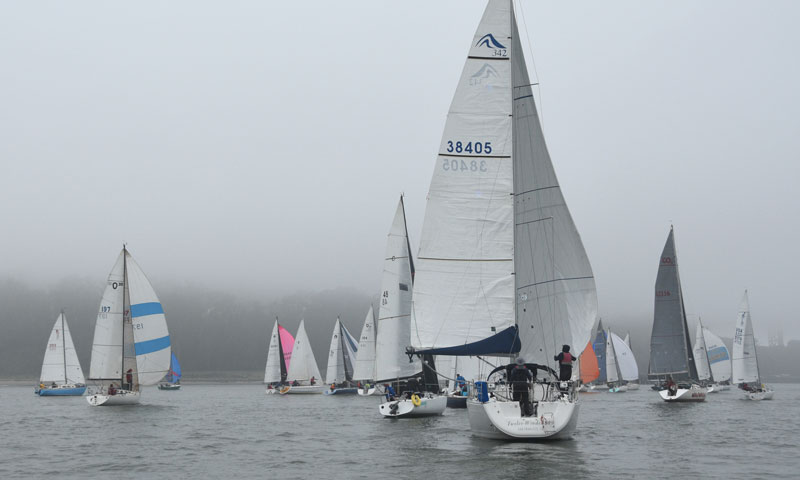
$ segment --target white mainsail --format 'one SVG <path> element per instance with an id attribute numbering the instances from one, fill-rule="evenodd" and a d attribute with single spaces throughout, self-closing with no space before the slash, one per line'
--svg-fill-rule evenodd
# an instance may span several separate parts
<path id="1" fill-rule="evenodd" d="M 44 357 L 39 382 L 48 385 L 55 383 L 59 385 L 68 384 L 84 384 L 85 380 L 70 333 L 64 312 L 62 311 L 58 317 L 51 331 Z"/>
<path id="2" fill-rule="evenodd" d="M 131 388 L 135 390 L 137 385 L 155 385 L 169 371 L 171 354 L 170 339 L 163 308 L 146 276 L 127 250 L 123 248 L 109 276 L 96 322 L 90 370 L 90 380 L 111 380 L 126 384 L 126 374 L 130 373 L 132 377 Z"/>
<path id="3" fill-rule="evenodd" d="M 708 358 L 703 332 L 703 328 L 702 324 L 699 320 L 696 329 L 694 352 L 695 365 L 697 369 L 698 376 L 698 380 L 705 381 L 713 379 Z"/>
<path id="4" fill-rule="evenodd" d="M 382 285 L 376 339 L 376 381 L 384 381 L 408 377 L 423 370 L 419 360 L 409 361 L 405 349 L 410 343 L 409 335 L 413 274 L 413 263 L 409 243 L 403 201 L 401 197 L 388 235 L 382 280 Z"/>
<path id="5" fill-rule="evenodd" d="M 359 339 L 358 352 L 355 363 L 353 374 L 353 379 L 358 380 L 374 380 L 377 378 L 376 371 L 376 359 L 375 326 L 374 310 L 371 305 L 366 316 Z"/>
<path id="6" fill-rule="evenodd" d="M 750 309 L 747 291 L 745 291 L 740 306 L 733 343 L 732 356 L 732 382 L 736 384 L 747 383 L 760 383 L 760 379 L 758 367 L 755 342 L 750 314 Z"/>
<path id="7" fill-rule="evenodd" d="M 639 381 L 639 375 L 638 366 L 632 351 L 627 342 L 614 333 L 609 331 L 609 336 L 612 341 L 617 364 L 621 378 L 626 381 Z"/>
<path id="8" fill-rule="evenodd" d="M 418 351 L 460 355 L 482 354 L 506 355 L 518 353 L 528 361 L 548 365 L 564 343 L 570 345 L 577 357 L 586 346 L 596 319 L 597 303 L 593 274 L 584 248 L 565 202 L 544 141 L 512 8 L 509 1 L 491 0 L 474 37 L 449 112 L 429 192 L 419 252 L 413 304 L 411 345 Z"/>
<path id="9" fill-rule="evenodd" d="M 341 322 L 337 317 L 332 334 L 326 376 L 326 383 L 331 384 L 338 384 L 353 380 L 353 362 L 355 361 L 357 353 L 357 348 L 355 341 Z"/>
<path id="10" fill-rule="evenodd" d="M 312 377 L 318 383 L 323 382 L 320 374 L 304 325 L 304 320 L 301 320 L 295 340 L 291 360 L 286 379 L 290 382 L 297 380 L 301 385 L 308 385 Z"/>
<path id="11" fill-rule="evenodd" d="M 706 346 L 708 360 L 711 368 L 712 376 L 715 382 L 726 382 L 731 380 L 732 373 L 731 368 L 731 360 L 729 351 L 722 339 L 708 329 L 704 327 L 703 330 L 704 341 Z"/>
<path id="12" fill-rule="evenodd" d="M 280 342 L 278 326 L 278 321 L 276 320 L 271 334 L 265 371 L 264 383 L 270 384 L 270 383 L 281 382 L 281 361 Z"/>

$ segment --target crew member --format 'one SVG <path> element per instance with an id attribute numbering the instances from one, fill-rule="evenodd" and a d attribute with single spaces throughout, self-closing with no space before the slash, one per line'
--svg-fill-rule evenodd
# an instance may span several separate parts
<path id="1" fill-rule="evenodd" d="M 553 358 L 559 362 L 560 370 L 559 381 L 570 381 L 572 374 L 572 362 L 576 359 L 570 352 L 569 354 L 570 349 L 569 345 L 562 345 L 562 352 Z"/>
<path id="2" fill-rule="evenodd" d="M 511 371 L 510 378 L 513 390 L 513 400 L 520 401 L 521 411 L 525 412 L 525 407 L 529 401 L 529 385 L 533 378 L 533 374 L 526 366 L 523 358 L 519 357 L 516 360 L 516 364 Z"/>

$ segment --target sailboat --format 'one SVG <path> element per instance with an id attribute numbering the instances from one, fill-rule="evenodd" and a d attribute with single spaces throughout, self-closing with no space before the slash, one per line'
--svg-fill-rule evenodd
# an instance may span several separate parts
<path id="1" fill-rule="evenodd" d="M 169 370 L 163 381 L 158 384 L 159 390 L 178 390 L 181 388 L 180 379 L 182 375 L 181 367 L 174 352 L 172 352 Z"/>
<path id="2" fill-rule="evenodd" d="M 711 379 L 714 383 L 713 387 L 715 392 L 724 391 L 729 389 L 732 374 L 731 359 L 728 349 L 720 337 L 716 335 L 707 328 L 702 327 L 703 342 L 705 345 L 705 354 L 711 370 Z"/>
<path id="3" fill-rule="evenodd" d="M 83 395 L 86 389 L 84 376 L 72 340 L 64 311 L 62 309 L 52 329 L 45 352 L 41 371 L 39 385 L 34 392 L 40 396 L 78 396 Z"/>
<path id="4" fill-rule="evenodd" d="M 350 333 L 338 317 L 333 329 L 329 352 L 328 364 L 326 375 L 326 382 L 330 387 L 323 392 L 327 395 L 342 394 L 356 394 L 358 389 L 355 384 L 353 375 L 354 363 L 357 357 L 358 345 L 355 339 Z"/>
<path id="5" fill-rule="evenodd" d="M 377 389 L 375 381 L 377 377 L 376 364 L 376 343 L 374 310 L 372 304 L 365 318 L 359 339 L 358 351 L 353 372 L 353 379 L 359 383 L 358 395 L 363 396 L 368 396 L 377 393 Z"/>
<path id="6" fill-rule="evenodd" d="M 295 340 L 288 330 L 281 326 L 276 318 L 269 344 L 267 361 L 265 371 L 264 383 L 267 384 L 266 391 L 267 395 L 276 393 L 276 388 L 284 384 L 287 380 L 288 370 L 291 360 Z"/>
<path id="7" fill-rule="evenodd" d="M 535 103 L 511 0 L 490 0 L 475 34 L 449 111 L 429 192 L 418 257 L 411 326 L 412 349 L 416 354 L 512 357 L 542 375 L 527 393 L 534 403 L 515 401 L 507 385 L 497 385 L 490 396 L 489 383 L 514 365 L 500 365 L 474 386 L 475 394 L 466 402 L 472 434 L 484 437 L 517 440 L 557 439 L 570 437 L 576 428 L 579 408 L 576 381 L 559 382 L 553 358 L 566 345 L 574 346 L 573 355 L 579 356 L 590 337 L 597 310 L 595 284 L 588 258 L 565 202 L 546 147 Z"/>
<path id="8" fill-rule="evenodd" d="M 656 387 L 662 399 L 669 402 L 706 401 L 706 389 L 700 386 L 696 367 L 690 340 L 679 275 L 673 228 L 671 227 L 668 237 L 661 255 L 655 287 L 654 318 L 651 339 L 650 363 L 648 377 L 657 383 Z"/>
<path id="9" fill-rule="evenodd" d="M 607 340 L 606 331 L 603 326 L 601 318 L 599 319 L 597 328 L 592 343 L 592 347 L 595 354 L 598 366 L 598 374 L 594 381 L 587 386 L 589 391 L 594 390 L 607 389 L 607 371 L 606 367 L 607 363 L 606 359 L 607 351 Z"/>
<path id="10" fill-rule="evenodd" d="M 748 294 L 745 290 L 740 307 L 733 340 L 732 361 L 732 382 L 738 385 L 744 393 L 746 399 L 753 400 L 769 400 L 773 398 L 774 392 L 770 387 L 762 383 L 758 367 L 757 355 L 749 304 Z"/>
<path id="11" fill-rule="evenodd" d="M 629 391 L 631 382 L 638 381 L 638 367 L 632 352 L 622 338 L 607 329 L 606 335 L 607 339 L 606 358 L 606 364 L 607 380 L 609 387 L 609 393 L 617 393 Z"/>
<path id="12" fill-rule="evenodd" d="M 287 375 L 287 380 L 288 384 L 282 386 L 278 389 L 280 394 L 318 394 L 322 392 L 323 388 L 321 377 L 304 325 L 304 320 L 301 320 L 295 339 L 292 352 L 291 363 L 288 368 Z"/>
<path id="13" fill-rule="evenodd" d="M 157 384 L 169 370 L 171 355 L 170 339 L 163 308 L 146 276 L 124 246 L 109 276 L 100 306 L 96 322 L 90 368 L 90 379 L 100 384 L 100 391 L 86 398 L 91 406 L 137 404 L 140 400 L 140 386 Z"/>
<path id="14" fill-rule="evenodd" d="M 384 384 L 387 397 L 379 406 L 379 412 L 386 418 L 414 417 L 440 415 L 444 413 L 447 402 L 446 397 L 438 394 L 438 382 L 428 388 L 428 382 L 417 380 L 425 376 L 419 373 L 424 368 L 419 360 L 411 360 L 405 350 L 410 343 L 410 327 L 411 301 L 415 271 L 407 229 L 403 198 L 401 195 L 388 236 L 383 270 L 376 342 L 376 379 L 379 383 Z M 430 357 L 428 357 L 425 367 L 430 374 Z M 392 397 L 392 390 L 397 393 Z"/>

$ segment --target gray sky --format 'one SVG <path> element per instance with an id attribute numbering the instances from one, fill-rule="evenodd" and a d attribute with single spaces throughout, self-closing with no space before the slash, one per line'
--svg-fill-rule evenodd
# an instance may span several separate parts
<path id="1" fill-rule="evenodd" d="M 446 115 L 470 42 L 485 5 L 484 1 L 240 2 L 5 2 L 0 5 L 0 221 L 0 273 L 46 284 L 71 275 L 106 278 L 123 240 L 152 280 L 182 280 L 270 296 L 305 289 L 351 286 L 366 292 L 378 291 L 386 236 L 400 191 L 405 193 L 412 244 L 419 238 L 428 186 Z M 765 337 L 769 326 L 782 324 L 787 337 L 800 337 L 796 321 L 798 218 L 800 202 L 794 188 L 800 173 L 799 29 L 800 2 L 539 2 L 523 1 L 518 17 L 535 57 L 526 50 L 530 71 L 541 83 L 538 99 L 553 163 L 596 274 L 602 316 L 643 315 L 642 322 L 651 322 L 656 265 L 670 226 L 674 222 L 686 308 L 724 336 L 731 336 L 741 291 L 749 287 L 757 336 Z"/>

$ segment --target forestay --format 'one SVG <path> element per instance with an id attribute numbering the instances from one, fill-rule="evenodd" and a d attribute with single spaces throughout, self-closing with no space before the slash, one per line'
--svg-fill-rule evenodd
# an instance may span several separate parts
<path id="1" fill-rule="evenodd" d="M 414 270 L 407 230 L 402 196 L 401 197 L 388 235 L 384 265 L 376 341 L 376 381 L 383 381 L 408 377 L 423 370 L 419 360 L 410 361 L 404 349 L 411 343 L 409 339 L 413 274 Z"/>
<path id="2" fill-rule="evenodd" d="M 675 380 L 688 379 L 697 379 L 697 373 L 694 364 L 680 282 L 673 229 L 671 228 L 660 258 L 659 267 L 655 287 L 654 318 L 652 331 L 649 376 L 656 377 L 671 375 Z"/>
<path id="3" fill-rule="evenodd" d="M 60 384 L 82 384 L 86 382 L 77 356 L 64 313 L 62 312 L 58 317 L 51 331 L 44 357 L 40 377 L 40 382 L 49 385 L 53 383 Z"/>
<path id="4" fill-rule="evenodd" d="M 412 317 L 412 347 L 435 354 L 475 355 L 480 354 L 510 355 L 519 352 L 527 361 L 547 364 L 564 343 L 572 345 L 577 356 L 587 343 L 597 310 L 594 279 L 583 245 L 564 201 L 544 141 L 510 2 L 490 0 L 473 41 L 451 105 L 429 191 L 420 247 Z"/>
<path id="5" fill-rule="evenodd" d="M 745 291 L 741 302 L 733 340 L 732 353 L 732 382 L 735 384 L 760 382 L 755 343 L 750 313 L 749 303 L 747 291 Z"/>

